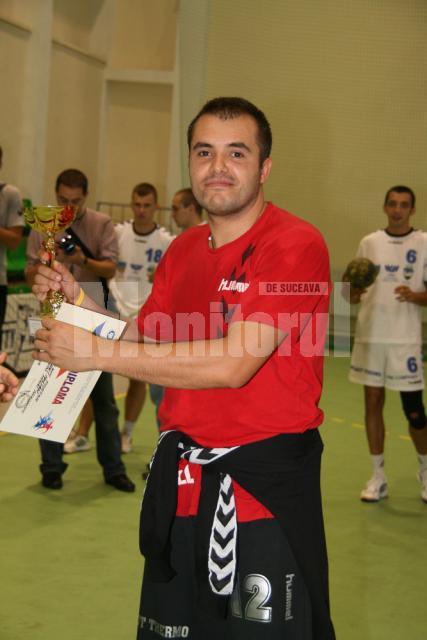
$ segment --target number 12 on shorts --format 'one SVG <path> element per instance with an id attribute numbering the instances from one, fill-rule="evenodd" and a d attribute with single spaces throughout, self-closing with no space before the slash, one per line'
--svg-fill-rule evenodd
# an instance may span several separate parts
<path id="1" fill-rule="evenodd" d="M 270 605 L 272 594 L 272 589 L 270 581 L 264 576 L 259 574 L 249 574 L 241 582 L 243 592 L 250 595 L 244 598 L 245 602 L 242 602 L 242 596 L 240 586 L 240 581 L 238 577 L 236 583 L 231 599 L 231 612 L 234 617 L 241 618 L 250 621 L 266 623 L 270 623 L 272 620 L 273 609 Z M 293 620 L 293 597 L 295 573 L 287 573 L 285 579 L 285 592 L 284 611 L 281 617 L 287 622 Z"/>

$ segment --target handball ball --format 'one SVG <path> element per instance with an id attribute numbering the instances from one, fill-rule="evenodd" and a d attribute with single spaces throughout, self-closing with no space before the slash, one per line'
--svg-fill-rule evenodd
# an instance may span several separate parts
<path id="1" fill-rule="evenodd" d="M 356 258 L 349 263 L 345 271 L 343 278 L 343 282 L 349 282 L 351 286 L 357 289 L 365 289 L 374 283 L 379 271 L 379 267 L 375 265 L 372 261 L 366 258 Z"/>

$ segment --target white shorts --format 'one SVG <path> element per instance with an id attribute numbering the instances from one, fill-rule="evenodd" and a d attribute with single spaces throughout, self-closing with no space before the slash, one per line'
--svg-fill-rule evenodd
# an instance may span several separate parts
<path id="1" fill-rule="evenodd" d="M 412 345 L 359 343 L 355 342 L 352 351 L 349 381 L 373 387 L 384 387 L 399 391 L 416 391 L 424 388 L 424 381 L 421 348 L 419 344 Z"/>

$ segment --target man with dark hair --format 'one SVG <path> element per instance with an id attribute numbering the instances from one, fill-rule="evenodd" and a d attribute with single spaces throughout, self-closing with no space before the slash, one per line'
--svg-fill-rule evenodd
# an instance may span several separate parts
<path id="1" fill-rule="evenodd" d="M 408 422 L 410 435 L 419 459 L 419 478 L 422 487 L 421 498 L 427 503 L 427 438 L 426 417 L 422 395 L 424 385 L 421 352 L 422 343 L 421 328 L 421 306 L 427 305 L 427 234 L 412 227 L 411 218 L 415 211 L 415 194 L 410 188 L 400 185 L 389 189 L 386 194 L 383 208 L 387 218 L 387 227 L 383 230 L 378 230 L 363 238 L 358 248 L 357 257 L 369 258 L 380 270 L 374 283 L 365 290 L 351 287 L 350 298 L 352 303 L 361 302 L 357 324 L 349 377 L 352 382 L 364 385 L 366 432 L 374 473 L 360 494 L 361 501 L 376 502 L 388 496 L 387 480 L 384 469 L 384 451 L 385 429 L 383 411 L 385 400 L 385 388 L 399 391 L 403 410 Z"/>
<path id="2" fill-rule="evenodd" d="M 253 118 L 257 126 L 257 142 L 259 149 L 259 162 L 261 167 L 266 159 L 270 156 L 272 144 L 272 137 L 270 125 L 263 112 L 250 102 L 242 98 L 224 98 L 220 97 L 208 101 L 192 121 L 188 127 L 187 136 L 187 142 L 189 149 L 193 135 L 194 129 L 199 119 L 206 115 L 214 116 L 224 121 L 238 118 L 243 115 Z"/>
<path id="3" fill-rule="evenodd" d="M 74 189 L 80 189 L 82 194 L 87 197 L 88 191 L 88 180 L 85 174 L 79 170 L 75 169 L 67 169 L 60 173 L 57 177 L 55 185 L 55 191 L 57 195 L 63 186 Z M 77 207 L 80 203 L 81 198 L 76 196 L 76 205 Z"/>
<path id="4" fill-rule="evenodd" d="M 157 190 L 153 184 L 147 183 L 138 183 L 134 188 L 132 192 L 132 206 L 133 204 L 135 196 L 144 197 L 148 195 L 153 195 L 152 203 L 156 205 L 156 211 L 158 207 L 158 194 Z"/>
<path id="5" fill-rule="evenodd" d="M 86 207 L 86 198 L 88 194 L 88 184 L 86 176 L 80 170 L 70 169 L 59 174 L 56 183 L 56 198 L 59 205 L 73 205 L 76 209 L 76 218 L 67 233 L 71 235 L 71 245 L 67 248 L 58 247 L 57 260 L 67 265 L 76 280 L 81 283 L 84 290 L 92 295 L 100 307 L 105 307 L 108 303 L 106 285 L 106 279 L 112 277 L 115 272 L 118 252 L 117 240 L 113 224 L 108 215 Z M 105 482 L 120 491 L 131 492 L 135 491 L 135 486 L 127 476 L 120 455 L 120 437 L 118 427 L 118 411 L 114 397 L 112 373 L 103 372 L 90 395 L 95 419 L 98 462 L 103 468 Z M 63 487 L 62 476 L 68 465 L 63 462 L 63 444 L 40 439 L 42 459 L 40 470 L 42 474 L 42 486 L 51 489 L 59 489 Z M 39 252 L 43 242 L 42 235 L 32 230 L 28 239 L 26 278 L 32 283 L 39 264 Z"/>
<path id="6" fill-rule="evenodd" d="M 415 194 L 412 189 L 406 186 L 400 185 L 391 188 L 387 191 L 384 200 L 384 207 L 388 205 L 390 197 L 392 192 L 401 194 L 405 193 L 410 195 L 410 204 L 413 211 L 415 211 L 416 198 Z"/>
<path id="7" fill-rule="evenodd" d="M 47 318 L 35 337 L 36 358 L 57 364 L 67 361 L 74 370 L 101 368 L 167 386 L 161 409 L 162 431 L 147 482 L 141 514 L 140 547 L 146 558 L 138 630 L 139 640 L 178 636 L 199 639 L 331 640 L 335 637 L 329 610 L 327 561 L 320 494 L 320 461 L 323 448 L 318 429 L 324 417 L 318 405 L 322 386 L 323 346 L 327 321 L 330 279 L 327 249 L 319 232 L 308 223 L 264 200 L 263 188 L 272 166 L 260 133 L 265 117 L 256 107 L 240 99 L 222 98 L 207 104 L 191 125 L 189 136 L 189 167 L 193 194 L 206 211 L 210 225 L 198 225 L 180 235 L 169 248 L 158 267 L 152 293 L 122 340 L 112 345 L 110 357 L 100 355 L 105 343 L 93 335 Z M 40 265 L 33 291 L 42 301 L 50 288 L 62 290 L 69 301 L 74 303 L 81 289 L 61 264 L 52 269 Z M 78 352 L 83 349 L 94 354 L 83 361 Z M 96 308 L 92 301 L 83 299 L 83 307 Z M 210 109 L 212 104 L 221 104 L 221 112 Z"/>
<path id="8" fill-rule="evenodd" d="M 7 249 L 16 249 L 22 238 L 24 222 L 22 216 L 22 200 L 18 189 L 13 185 L 0 182 L 0 346 L 1 348 L 2 330 L 6 310 L 7 294 L 7 263 L 6 256 Z M 2 168 L 3 154 L 3 150 L 0 145 L 0 169 Z"/>
<path id="9" fill-rule="evenodd" d="M 172 201 L 172 216 L 176 224 L 182 232 L 201 223 L 202 219 L 202 208 L 195 198 L 191 188 L 187 188 L 177 191 L 175 194 Z"/>

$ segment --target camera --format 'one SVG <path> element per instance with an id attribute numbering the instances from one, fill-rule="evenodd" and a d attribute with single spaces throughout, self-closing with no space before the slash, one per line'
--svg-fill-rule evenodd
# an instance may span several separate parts
<path id="1" fill-rule="evenodd" d="M 72 236 L 70 234 L 66 234 L 59 240 L 58 244 L 59 248 L 63 250 L 66 254 L 71 255 L 73 254 L 76 248 L 76 243 Z"/>

